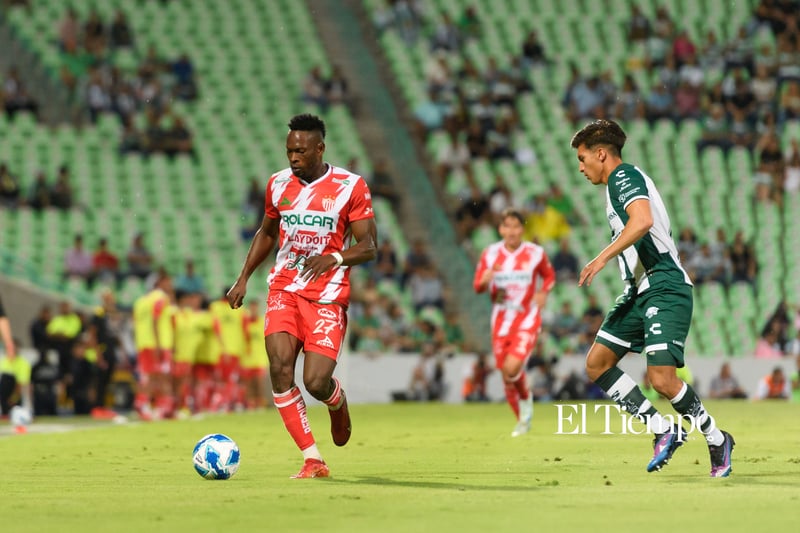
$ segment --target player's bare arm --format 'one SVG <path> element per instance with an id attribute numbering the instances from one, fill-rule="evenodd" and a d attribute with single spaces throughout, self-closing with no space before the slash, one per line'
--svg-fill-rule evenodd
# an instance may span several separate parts
<path id="1" fill-rule="evenodd" d="M 374 217 L 351 222 L 350 229 L 356 243 L 347 249 L 337 253 L 341 256 L 341 265 L 348 266 L 354 266 L 375 259 L 377 252 L 377 229 Z M 305 260 L 303 271 L 303 279 L 315 281 L 323 274 L 333 268 L 339 266 L 339 258 L 332 254 L 310 256 Z"/>
<path id="2" fill-rule="evenodd" d="M 227 294 L 227 299 L 230 306 L 234 309 L 241 307 L 246 294 L 246 286 L 250 276 L 267 257 L 272 250 L 277 240 L 279 231 L 280 219 L 264 216 L 260 227 L 255 234 L 252 241 L 246 257 L 241 271 L 236 281 Z"/>
<path id="3" fill-rule="evenodd" d="M 607 262 L 621 253 L 648 233 L 653 224 L 650 200 L 643 198 L 632 201 L 626 209 L 629 219 L 617 239 L 612 242 L 581 270 L 578 286 L 589 286 L 596 274 L 600 272 Z"/>

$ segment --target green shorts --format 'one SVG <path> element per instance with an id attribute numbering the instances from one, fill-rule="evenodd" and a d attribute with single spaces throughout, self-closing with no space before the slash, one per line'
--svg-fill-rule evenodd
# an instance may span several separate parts
<path id="1" fill-rule="evenodd" d="M 595 340 L 609 348 L 620 358 L 630 352 L 639 353 L 645 350 L 648 366 L 670 366 L 683 367 L 685 342 L 690 328 L 693 305 L 692 287 L 682 283 L 662 283 L 628 299 L 621 298 L 607 314 Z"/>

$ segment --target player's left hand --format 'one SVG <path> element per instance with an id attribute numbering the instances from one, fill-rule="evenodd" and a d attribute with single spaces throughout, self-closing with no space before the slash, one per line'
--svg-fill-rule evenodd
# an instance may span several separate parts
<path id="1" fill-rule="evenodd" d="M 607 263 L 599 257 L 597 257 L 589 262 L 581 271 L 578 283 L 579 286 L 590 286 L 592 281 L 596 274 L 600 272 Z"/>
<path id="2" fill-rule="evenodd" d="M 303 264 L 302 279 L 305 281 L 309 281 L 314 282 L 323 274 L 336 266 L 337 262 L 335 256 L 328 254 L 326 255 L 317 255 L 308 257 Z"/>

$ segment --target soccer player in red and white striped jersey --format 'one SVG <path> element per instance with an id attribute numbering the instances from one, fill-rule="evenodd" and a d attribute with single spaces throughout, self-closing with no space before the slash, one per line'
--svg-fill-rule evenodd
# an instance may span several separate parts
<path id="1" fill-rule="evenodd" d="M 555 272 L 543 248 L 531 242 L 523 241 L 524 217 L 519 211 L 509 208 L 502 212 L 499 230 L 502 240 L 488 246 L 482 253 L 475 272 L 474 289 L 479 293 L 488 291 L 493 304 L 491 317 L 492 333 L 492 348 L 497 368 L 502 372 L 507 400 L 518 421 L 511 435 L 516 437 L 529 431 L 533 412 L 532 394 L 529 388 L 525 371 L 525 364 L 535 345 L 541 326 L 541 311 L 555 282 Z"/>
<path id="2" fill-rule="evenodd" d="M 231 307 L 238 308 L 244 302 L 247 280 L 278 243 L 276 263 L 268 277 L 269 291 L 264 331 L 275 404 L 287 429 L 304 456 L 304 466 L 295 478 L 328 477 L 329 470 L 322 458 L 310 429 L 303 397 L 294 380 L 295 364 L 301 348 L 305 354 L 303 380 L 307 392 L 328 406 L 334 443 L 342 447 L 350 438 L 351 426 L 346 399 L 340 383 L 333 375 L 345 334 L 350 291 L 349 267 L 374 259 L 376 254 L 377 231 L 368 186 L 362 177 L 323 161 L 325 130 L 324 122 L 316 116 L 303 113 L 290 119 L 286 147 L 290 167 L 271 176 L 266 187 L 265 215 L 260 228 L 255 234 L 240 274 L 227 296 Z"/>

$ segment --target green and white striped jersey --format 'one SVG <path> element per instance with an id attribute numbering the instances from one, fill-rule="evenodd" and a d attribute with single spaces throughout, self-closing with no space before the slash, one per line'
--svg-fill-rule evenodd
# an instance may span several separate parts
<path id="1" fill-rule="evenodd" d="M 630 217 L 624 209 L 635 200 L 643 198 L 649 200 L 653 219 L 653 224 L 648 233 L 618 256 L 618 261 L 622 277 L 627 283 L 635 285 L 639 294 L 653 285 L 663 281 L 669 283 L 682 282 L 692 286 L 691 280 L 681 265 L 676 247 L 671 234 L 670 220 L 664 203 L 651 178 L 634 165 L 624 163 L 615 168 L 609 177 L 606 191 L 607 201 L 606 209 L 608 221 L 612 231 L 612 242 L 618 237 Z"/>

